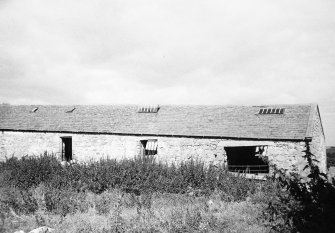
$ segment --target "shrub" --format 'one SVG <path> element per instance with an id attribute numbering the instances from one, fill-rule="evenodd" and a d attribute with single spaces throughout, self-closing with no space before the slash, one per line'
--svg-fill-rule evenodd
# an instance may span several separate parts
<path id="1" fill-rule="evenodd" d="M 307 165 L 304 169 L 309 169 L 310 173 L 307 178 L 307 181 L 303 182 L 297 174 L 291 174 L 288 177 L 283 171 L 277 170 L 276 175 L 279 187 L 276 189 L 280 192 L 270 200 L 264 213 L 267 217 L 273 230 L 281 232 L 285 231 L 302 232 L 335 232 L 335 223 L 333 218 L 335 211 L 335 189 L 334 185 L 328 182 L 325 174 L 321 173 L 317 165 L 315 165 L 316 160 L 314 155 L 311 153 L 309 143 L 310 142 L 306 141 L 305 159 L 307 160 Z"/>
<path id="2" fill-rule="evenodd" d="M 24 190 L 28 190 L 29 188 L 38 186 L 41 182 L 45 182 L 51 179 L 61 168 L 60 164 L 56 158 L 53 154 L 49 155 L 45 152 L 43 155 L 37 156 L 25 156 L 20 159 L 13 157 L 7 159 L 3 165 L 3 171 L 6 171 L 6 175 L 5 179 L 13 185 L 19 188 Z"/>
<path id="3" fill-rule="evenodd" d="M 34 213 L 38 208 L 37 202 L 36 201 L 33 197 L 33 193 L 29 190 L 25 191 L 18 189 L 20 188 L 12 187 L 4 187 L 0 189 L 1 196 L 0 194 L 0 201 L 5 209 L 6 213 L 10 208 L 14 210 L 16 213 L 21 214 L 25 214 Z"/>
<path id="4" fill-rule="evenodd" d="M 232 174 L 230 173 L 226 170 L 221 170 L 220 172 L 217 186 L 223 193 L 222 199 L 226 201 L 241 201 L 246 199 L 246 197 L 256 192 L 257 188 L 258 187 L 260 182 L 255 180 L 247 179 L 245 178 L 243 174 Z"/>
<path id="5" fill-rule="evenodd" d="M 86 212 L 88 209 L 90 205 L 89 204 L 86 200 L 86 193 L 82 192 L 78 192 L 74 190 L 71 188 L 56 189 L 50 186 L 46 186 L 45 197 L 45 202 L 46 210 L 53 213 L 58 214 L 62 216 L 66 216 L 68 214 L 72 214 L 76 212 Z"/>
<path id="6" fill-rule="evenodd" d="M 98 214 L 109 214 L 112 208 L 113 202 L 112 194 L 108 192 L 103 192 L 105 193 L 100 194 L 98 198 L 95 201 L 95 208 Z"/>

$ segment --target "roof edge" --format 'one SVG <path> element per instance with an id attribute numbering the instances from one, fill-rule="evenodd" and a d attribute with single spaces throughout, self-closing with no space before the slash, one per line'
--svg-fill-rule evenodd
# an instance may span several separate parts
<path id="1" fill-rule="evenodd" d="M 319 106 L 317 104 L 317 111 L 319 119 L 320 119 L 320 123 L 323 136 L 325 138 L 324 128 L 323 127 L 321 115 L 319 110 Z"/>
<path id="2" fill-rule="evenodd" d="M 218 139 L 239 140 L 248 140 L 269 141 L 289 141 L 300 142 L 305 140 L 305 138 L 255 138 L 249 137 L 251 138 L 243 137 L 234 137 L 220 136 L 190 135 L 157 134 L 149 134 L 123 133 L 101 132 L 93 132 L 71 131 L 61 131 L 39 130 L 32 130 L 4 129 L 0 129 L 0 131 L 15 132 L 39 133 L 48 133 L 79 134 L 100 135 L 109 135 L 130 136 L 144 136 L 151 137 L 155 136 L 162 137 L 169 137 L 188 138 L 209 139 Z"/>

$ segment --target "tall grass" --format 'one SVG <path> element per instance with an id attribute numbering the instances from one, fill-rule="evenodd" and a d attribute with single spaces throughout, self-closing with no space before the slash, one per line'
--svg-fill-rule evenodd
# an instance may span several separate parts
<path id="1" fill-rule="evenodd" d="M 183 194 L 165 194 L 155 193 L 152 197 L 151 206 L 142 208 L 139 213 L 137 204 L 130 194 L 123 194 L 120 190 L 114 189 L 113 190 L 99 194 L 88 193 L 85 202 L 89 206 L 87 210 L 83 212 L 77 211 L 71 214 L 64 216 L 60 214 L 42 214 L 37 217 L 33 215 L 20 215 L 21 219 L 19 224 L 18 222 L 11 224 L 7 220 L 4 227 L 6 232 L 13 232 L 16 230 L 24 230 L 26 233 L 40 225 L 46 225 L 55 229 L 56 232 L 130 232 L 190 232 L 188 233 L 199 232 L 268 232 L 268 227 L 262 225 L 257 218 L 261 213 L 263 207 L 247 201 L 239 202 L 226 202 L 221 200 L 220 195 L 214 193 L 207 197 L 193 197 Z"/>
<path id="2" fill-rule="evenodd" d="M 205 193 L 210 193 L 217 189 L 223 190 L 237 200 L 243 199 L 247 192 L 254 192 L 257 182 L 245 179 L 241 176 L 236 176 L 229 174 L 224 166 L 218 167 L 210 166 L 206 168 L 203 162 L 193 160 L 182 163 L 178 166 L 165 164 L 156 162 L 153 157 L 136 156 L 132 159 L 127 159 L 119 161 L 112 159 L 104 159 L 86 164 L 74 164 L 62 166 L 54 155 L 45 153 L 37 157 L 23 157 L 20 159 L 12 157 L 1 163 L 1 173 L 4 183 L 22 190 L 28 190 L 35 187 L 42 183 L 50 187 L 58 189 L 66 189 L 70 188 L 78 191 L 90 191 L 98 194 L 113 188 L 136 190 L 140 192 L 146 191 L 172 193 L 185 193 L 192 189 L 201 190 Z"/>
<path id="3" fill-rule="evenodd" d="M 152 224 L 153 229 L 160 228 L 171 229 L 167 232 L 183 231 L 188 232 L 202 232 L 201 228 L 214 229 L 225 229 L 225 222 L 219 219 L 214 206 L 206 202 L 215 196 L 217 203 L 248 203 L 252 203 L 251 209 L 256 206 L 262 210 L 262 216 L 258 218 L 267 228 L 275 232 L 328 232 L 330 228 L 335 232 L 335 223 L 333 215 L 335 208 L 335 190 L 334 185 L 328 182 L 325 177 L 314 164 L 314 157 L 311 153 L 307 142 L 306 147 L 306 158 L 310 172 L 308 179 L 304 184 L 296 173 L 288 177 L 282 172 L 278 170 L 275 177 L 270 178 L 266 181 L 247 180 L 243 175 L 231 175 L 224 166 L 205 166 L 204 162 L 193 160 L 182 163 L 178 166 L 159 163 L 152 157 L 137 156 L 132 159 L 125 159 L 120 161 L 113 159 L 103 159 L 85 164 L 78 164 L 62 165 L 55 155 L 45 153 L 37 157 L 27 156 L 20 159 L 12 157 L 0 163 L 0 207 L 4 213 L 13 210 L 18 214 L 35 214 L 38 224 L 47 222 L 45 213 L 53 214 L 64 218 L 74 214 L 89 214 L 90 210 L 94 209 L 98 215 L 109 216 L 112 212 L 113 218 L 107 220 L 112 223 L 114 231 L 121 231 L 132 226 L 134 219 L 125 222 L 124 214 L 132 208 L 132 215 L 142 221 Z M 196 206 L 201 204 L 200 210 L 191 205 L 181 210 L 177 208 L 171 209 L 171 216 L 157 221 L 157 216 L 152 215 L 157 195 L 163 196 L 171 195 L 179 199 L 187 197 L 187 201 L 195 200 Z M 156 212 L 161 208 L 166 208 L 170 206 L 160 206 Z M 160 202 L 165 200 L 159 197 Z"/>
<path id="4" fill-rule="evenodd" d="M 188 193 L 195 196 L 204 195 L 209 195 L 216 190 L 222 191 L 222 199 L 226 201 L 240 201 L 256 191 L 257 182 L 245 179 L 241 176 L 233 176 L 223 167 L 205 166 L 203 162 L 193 160 L 180 164 L 180 166 L 170 165 L 156 162 L 153 157 L 136 156 L 132 159 L 127 159 L 119 161 L 112 159 L 104 159 L 86 164 L 74 164 L 62 166 L 59 160 L 52 154 L 45 153 L 37 157 L 27 156 L 20 159 L 13 156 L 0 164 L 1 168 L 0 176 L 2 181 L 1 187 L 4 199 L 2 203 L 13 208 L 20 213 L 35 212 L 38 208 L 38 204 L 33 196 L 34 190 L 42 185 L 44 191 L 45 209 L 51 212 L 52 211 L 63 214 L 71 213 L 78 209 L 75 203 L 71 203 L 68 197 L 71 192 L 75 195 L 74 199 L 80 201 L 82 198 L 79 193 L 91 192 L 96 194 L 100 194 L 108 190 L 117 189 L 137 195 L 145 194 L 149 195 L 155 192 L 181 194 Z"/>

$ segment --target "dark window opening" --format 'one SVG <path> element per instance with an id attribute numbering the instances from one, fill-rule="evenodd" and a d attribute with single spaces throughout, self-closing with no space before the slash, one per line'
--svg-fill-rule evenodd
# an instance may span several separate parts
<path id="1" fill-rule="evenodd" d="M 68 161 L 72 160 L 72 137 L 63 137 L 61 138 L 62 142 L 62 160 L 64 161 Z"/>
<path id="2" fill-rule="evenodd" d="M 228 166 L 228 170 L 232 172 L 236 172 L 256 174 L 263 173 L 269 173 L 269 166 L 267 160 L 266 162 L 264 156 L 266 152 L 266 146 L 258 146 L 260 147 L 252 146 L 248 146 L 244 147 L 225 147 L 226 152 L 227 156 Z"/>
<path id="3" fill-rule="evenodd" d="M 157 153 L 157 148 L 158 144 L 157 140 L 150 139 L 152 140 L 143 140 L 139 141 L 141 142 L 142 149 L 141 151 L 142 155 L 156 155 Z"/>

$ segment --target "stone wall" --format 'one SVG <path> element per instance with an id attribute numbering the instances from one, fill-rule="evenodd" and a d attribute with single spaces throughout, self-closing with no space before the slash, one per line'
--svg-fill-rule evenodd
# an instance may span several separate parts
<path id="1" fill-rule="evenodd" d="M 314 119 L 312 132 L 313 136 L 311 144 L 310 143 L 311 148 L 311 152 L 315 155 L 317 160 L 319 161 L 319 167 L 322 172 L 326 173 L 327 171 L 327 158 L 326 153 L 325 138 L 323 132 L 321 120 L 318 111 L 315 111 L 315 116 L 312 118 Z"/>
<path id="2" fill-rule="evenodd" d="M 82 160 L 87 161 L 91 159 L 97 159 L 109 157 L 118 159 L 127 158 L 131 158 L 140 153 L 140 140 L 158 139 L 158 150 L 157 159 L 161 161 L 172 162 L 178 162 L 191 158 L 189 157 L 197 158 L 201 157 L 206 161 L 224 162 L 223 156 L 225 155 L 222 143 L 217 139 L 200 139 L 182 138 L 160 137 L 144 137 L 130 136 L 108 135 L 96 135 L 51 133 L 12 132 L 6 131 L 1 134 L 0 160 L 4 160 L 4 158 L 13 155 L 20 157 L 27 155 L 38 155 L 46 151 L 60 155 L 61 149 L 61 137 L 68 136 L 72 137 L 73 158 L 77 160 Z"/>
<path id="3" fill-rule="evenodd" d="M 99 135 L 49 133 L 14 132 L 6 131 L 0 133 L 0 160 L 4 160 L 6 156 L 9 157 L 12 155 L 19 157 L 27 155 L 38 155 L 46 151 L 54 153 L 60 157 L 61 147 L 61 136 L 72 136 L 73 158 L 81 161 L 96 160 L 105 157 L 120 159 L 125 158 L 131 158 L 140 152 L 140 140 L 154 139 L 158 139 L 158 149 L 157 160 L 170 163 L 173 162 L 177 163 L 191 159 L 200 159 L 207 163 L 222 164 L 226 164 L 226 156 L 225 147 L 238 146 L 247 146 L 268 145 L 267 154 L 270 164 L 275 164 L 280 168 L 290 170 L 301 170 L 306 164 L 302 157 L 305 146 L 304 142 L 283 142 L 261 141 L 250 141 L 217 139 L 204 139 L 180 137 L 150 137 L 107 135 Z"/>
<path id="4" fill-rule="evenodd" d="M 7 150 L 5 144 L 5 137 L 6 137 L 8 136 L 3 134 L 6 132 L 1 131 L 0 134 L 0 162 L 3 158 L 3 156 L 7 154 Z"/>
<path id="5" fill-rule="evenodd" d="M 305 146 L 305 142 L 301 141 L 303 142 L 275 142 L 274 146 L 269 147 L 267 154 L 269 161 L 271 165 L 275 165 L 278 169 L 282 169 L 288 172 L 294 172 L 303 173 L 303 170 L 307 163 L 307 161 L 303 157 L 305 153 L 303 152 L 306 148 Z"/>

